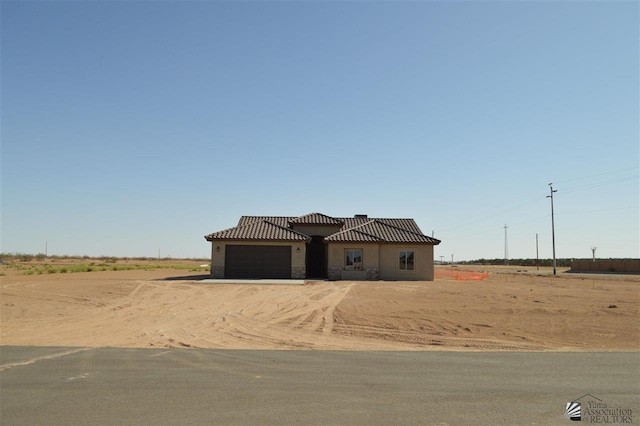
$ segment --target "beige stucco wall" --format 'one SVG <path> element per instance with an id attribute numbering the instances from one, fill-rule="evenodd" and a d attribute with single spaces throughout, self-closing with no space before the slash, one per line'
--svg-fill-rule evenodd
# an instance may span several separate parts
<path id="1" fill-rule="evenodd" d="M 211 272 L 212 276 L 219 276 L 224 273 L 225 257 L 226 247 L 229 245 L 247 245 L 270 246 L 292 246 L 292 260 L 291 265 L 292 273 L 292 277 L 296 277 L 302 271 L 306 270 L 306 242 L 284 242 L 236 241 L 212 241 Z M 215 250 L 219 247 L 219 251 Z M 300 248 L 300 252 L 296 251 Z"/>
<path id="2" fill-rule="evenodd" d="M 382 244 L 380 250 L 380 278 L 384 280 L 427 280 L 432 281 L 434 278 L 433 245 L 406 245 Z M 399 270 L 398 252 L 412 250 L 414 251 L 414 271 Z"/>
<path id="3" fill-rule="evenodd" d="M 329 243 L 328 248 L 328 271 L 331 278 L 337 278 L 336 271 L 344 270 L 345 249 L 363 249 L 363 270 L 376 271 L 369 273 L 369 280 L 376 272 L 381 280 L 434 280 L 433 245 L 410 245 L 347 243 Z M 414 250 L 414 271 L 400 271 L 398 264 L 398 251 Z"/>
<path id="4" fill-rule="evenodd" d="M 330 278 L 340 279 L 339 272 L 344 270 L 345 249 L 363 249 L 363 270 L 367 272 L 367 279 L 400 280 L 434 280 L 433 245 L 405 245 L 365 243 L 329 243 L 327 249 L 327 267 Z M 246 241 L 212 241 L 211 274 L 215 277 L 220 277 L 224 272 L 225 251 L 227 245 L 263 245 L 292 246 L 292 277 L 297 277 L 306 270 L 306 244 L 302 242 L 268 242 Z M 415 269 L 411 271 L 403 271 L 398 268 L 398 251 L 414 250 Z M 221 247 L 219 251 L 215 251 L 217 247 Z M 296 252 L 299 247 L 300 253 Z"/>
<path id="5" fill-rule="evenodd" d="M 350 249 L 363 249 L 363 268 L 368 269 L 379 268 L 379 244 L 345 243 L 329 243 L 327 252 L 328 264 L 328 268 L 335 268 L 344 269 L 345 263 L 345 250 Z"/>

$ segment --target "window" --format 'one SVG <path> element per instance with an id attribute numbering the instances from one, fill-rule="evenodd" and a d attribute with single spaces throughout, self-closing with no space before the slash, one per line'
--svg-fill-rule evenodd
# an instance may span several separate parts
<path id="1" fill-rule="evenodd" d="M 363 270 L 362 259 L 362 249 L 347 249 L 345 252 L 345 270 Z"/>
<path id="2" fill-rule="evenodd" d="M 407 270 L 411 271 L 414 270 L 414 251 L 400 251 L 399 254 L 399 269 L 402 270 Z"/>

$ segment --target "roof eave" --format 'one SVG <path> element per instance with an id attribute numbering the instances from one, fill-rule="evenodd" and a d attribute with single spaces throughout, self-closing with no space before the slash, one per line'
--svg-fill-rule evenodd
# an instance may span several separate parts
<path id="1" fill-rule="evenodd" d="M 221 237 L 217 237 L 209 238 L 205 237 L 208 242 L 219 241 L 241 241 L 264 242 L 309 242 L 312 238 L 302 239 L 277 239 L 255 238 L 243 238 Z"/>

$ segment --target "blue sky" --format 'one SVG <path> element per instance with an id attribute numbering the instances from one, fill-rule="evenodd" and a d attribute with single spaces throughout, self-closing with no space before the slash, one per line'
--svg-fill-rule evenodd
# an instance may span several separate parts
<path id="1" fill-rule="evenodd" d="M 65 254 L 194 257 L 209 257 L 205 234 L 234 226 L 241 215 L 300 215 L 318 211 L 331 216 L 414 217 L 424 233 L 442 240 L 434 255 L 457 260 L 504 257 L 504 225 L 507 224 L 509 258 L 535 258 L 535 235 L 539 234 L 540 258 L 551 258 L 551 216 L 548 183 L 554 182 L 557 257 L 590 257 L 594 245 L 598 257 L 640 257 L 639 238 L 639 2 L 171 2 L 1 2 L 2 229 L 0 251 L 34 253 Z"/>

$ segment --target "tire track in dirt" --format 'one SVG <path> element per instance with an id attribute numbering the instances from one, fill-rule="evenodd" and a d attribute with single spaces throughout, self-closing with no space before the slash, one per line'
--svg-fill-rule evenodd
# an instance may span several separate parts
<path id="1" fill-rule="evenodd" d="M 91 347 L 189 347 L 247 349 L 450 350 L 516 350 L 583 349 L 596 342 L 599 348 L 637 348 L 638 336 L 637 321 L 640 310 L 637 298 L 637 281 L 602 281 L 586 287 L 574 279 L 535 282 L 502 276 L 492 282 L 491 277 L 482 283 L 438 281 L 426 283 L 390 282 L 317 282 L 299 286 L 210 284 L 193 281 L 128 279 L 120 272 L 96 279 L 97 274 L 80 277 L 48 277 L 3 283 L 0 294 L 3 299 L 0 343 L 8 345 L 74 346 Z"/>
<path id="2" fill-rule="evenodd" d="M 146 299 L 145 311 L 155 312 L 154 319 L 137 337 L 147 338 L 150 345 L 202 347 L 220 347 L 219 341 L 241 347 L 314 347 L 321 332 L 317 324 L 309 325 L 309 318 L 316 318 L 324 322 L 324 334 L 330 334 L 333 321 L 333 311 L 351 288 L 305 286 L 293 291 L 291 287 L 265 286 L 200 286 L 196 285 L 170 286 L 174 297 L 169 307 L 162 295 L 168 291 L 166 285 L 148 284 L 143 290 L 139 285 L 133 294 L 138 299 Z M 117 304 L 119 312 L 109 320 L 116 320 L 126 316 L 128 311 L 136 308 L 136 303 L 128 305 Z M 324 312 L 323 316 L 316 315 L 318 311 Z M 209 303 L 215 297 L 217 303 Z"/>

